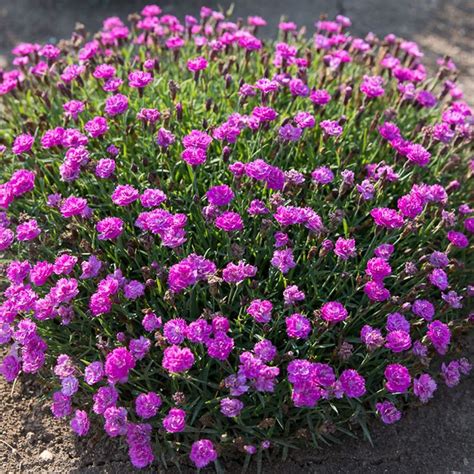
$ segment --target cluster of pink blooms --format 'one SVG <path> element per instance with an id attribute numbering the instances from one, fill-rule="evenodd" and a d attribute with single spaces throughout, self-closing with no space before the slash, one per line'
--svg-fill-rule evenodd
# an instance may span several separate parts
<path id="1" fill-rule="evenodd" d="M 267 22 L 258 16 L 238 24 L 204 6 L 198 19 L 188 14 L 183 22 L 148 4 L 128 27 L 117 16 L 106 19 L 100 32 L 89 41 L 76 31 L 73 48 L 21 43 L 13 51 L 15 69 L 0 72 L 0 96 L 11 126 L 0 152 L 5 165 L 0 186 L 0 249 L 3 275 L 0 308 L 0 344 L 10 348 L 0 365 L 0 373 L 11 383 L 22 373 L 52 372 L 55 387 L 50 408 L 55 417 L 69 419 L 72 431 L 85 437 L 97 420 L 108 436 L 124 438 L 134 467 L 147 468 L 156 458 L 154 440 L 159 435 L 175 450 L 184 448 L 199 470 L 217 460 L 220 445 L 245 438 L 241 451 L 251 455 L 300 430 L 300 423 L 319 423 L 326 404 L 365 407 L 387 424 L 399 421 L 407 397 L 428 403 L 441 383 L 453 388 L 472 368 L 467 358 L 451 359 L 457 329 L 473 323 L 469 307 L 474 291 L 466 271 L 472 263 L 473 210 L 468 202 L 474 173 L 474 162 L 465 163 L 462 156 L 472 136 L 474 116 L 454 81 L 454 62 L 442 59 L 438 76 L 429 83 L 417 44 L 388 35 L 383 39 L 350 37 L 348 17 L 317 21 L 312 48 L 303 48 L 296 23 L 280 22 L 278 43 L 265 45 L 255 34 Z M 444 358 L 437 375 L 429 365 L 433 357 Z M 279 432 L 287 412 L 291 433 Z M 208 426 L 226 427 L 215 437 Z"/>

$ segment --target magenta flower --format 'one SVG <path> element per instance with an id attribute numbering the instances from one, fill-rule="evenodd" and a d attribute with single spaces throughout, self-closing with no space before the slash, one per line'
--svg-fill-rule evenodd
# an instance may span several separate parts
<path id="1" fill-rule="evenodd" d="M 165 430 L 169 433 L 176 433 L 180 432 L 184 430 L 186 426 L 185 417 L 186 419 L 186 413 L 184 410 L 176 408 L 171 408 L 167 415 L 163 418 L 163 426 Z"/>
<path id="2" fill-rule="evenodd" d="M 444 323 L 440 321 L 436 320 L 428 324 L 427 336 L 430 341 L 433 345 L 437 352 L 442 355 L 446 354 L 449 345 L 451 340 L 451 332 L 448 326 Z"/>
<path id="3" fill-rule="evenodd" d="M 90 422 L 86 411 L 82 410 L 76 410 L 73 418 L 70 423 L 72 430 L 79 436 L 86 436 L 89 431 L 90 427 Z"/>
<path id="4" fill-rule="evenodd" d="M 279 129 L 279 136 L 282 141 L 291 142 L 295 142 L 297 141 L 301 138 L 302 134 L 302 129 L 298 127 L 295 127 L 289 124 L 286 124 Z"/>
<path id="5" fill-rule="evenodd" d="M 385 386 L 388 391 L 392 393 L 403 393 L 407 391 L 411 384 L 411 377 L 407 368 L 402 365 L 398 364 L 389 364 L 386 368 L 384 373 L 386 381 Z"/>
<path id="6" fill-rule="evenodd" d="M 205 342 L 207 348 L 207 352 L 209 356 L 215 359 L 223 361 L 227 360 L 234 347 L 234 341 L 230 336 L 226 335 L 224 331 L 220 331 L 213 328 L 215 333 L 213 338 L 207 338 Z"/>
<path id="7" fill-rule="evenodd" d="M 447 236 L 448 240 L 456 247 L 460 248 L 464 248 L 468 246 L 469 245 L 469 241 L 468 239 L 463 233 L 454 231 L 448 231 Z"/>
<path id="8" fill-rule="evenodd" d="M 336 137 L 341 135 L 343 131 L 343 128 L 338 122 L 329 120 L 324 120 L 319 124 L 325 135 L 330 136 L 334 136 Z"/>
<path id="9" fill-rule="evenodd" d="M 445 271 L 441 269 L 434 269 L 428 276 L 428 278 L 431 284 L 435 286 L 441 290 L 446 290 L 449 286 L 448 277 Z"/>
<path id="10" fill-rule="evenodd" d="M 387 261 L 383 258 L 379 257 L 371 258 L 367 263 L 366 269 L 365 271 L 367 275 L 377 282 L 381 282 L 388 276 L 392 273 L 391 267 Z"/>
<path id="11" fill-rule="evenodd" d="M 410 335 L 408 332 L 401 330 L 395 330 L 389 332 L 386 337 L 386 341 L 385 346 L 393 352 L 396 353 L 402 352 L 408 350 L 412 346 Z"/>
<path id="12" fill-rule="evenodd" d="M 271 261 L 271 265 L 277 268 L 285 275 L 288 271 L 296 266 L 293 255 L 292 248 L 281 250 L 275 250 L 272 257 Z"/>
<path id="13" fill-rule="evenodd" d="M 211 187 L 207 192 L 206 196 L 210 204 L 217 206 L 225 206 L 231 202 L 234 197 L 234 193 L 230 187 L 226 185 L 219 185 Z"/>
<path id="14" fill-rule="evenodd" d="M 331 96 L 327 91 L 323 89 L 318 89 L 320 90 L 314 90 L 310 92 L 309 98 L 315 105 L 319 106 L 323 106 L 327 104 L 331 100 Z"/>
<path id="15" fill-rule="evenodd" d="M 366 346 L 369 351 L 373 351 L 383 346 L 385 341 L 380 330 L 372 327 L 368 325 L 364 325 L 361 330 L 360 336 L 361 340 Z"/>
<path id="16" fill-rule="evenodd" d="M 34 136 L 27 134 L 19 134 L 15 139 L 13 143 L 12 148 L 13 153 L 19 155 L 23 153 L 29 152 L 32 148 L 34 141 Z"/>
<path id="17" fill-rule="evenodd" d="M 203 57 L 200 56 L 198 57 L 187 60 L 187 67 L 189 71 L 194 72 L 198 72 L 207 68 L 208 64 L 208 61 Z"/>
<path id="18" fill-rule="evenodd" d="M 148 72 L 140 71 L 133 71 L 128 75 L 128 79 L 130 87 L 139 88 L 143 88 L 147 86 L 153 79 L 152 75 Z"/>
<path id="19" fill-rule="evenodd" d="M 158 410 L 162 404 L 162 401 L 160 396 L 153 392 L 146 393 L 140 393 L 135 400 L 135 409 L 138 416 L 143 419 L 148 419 L 153 417 L 157 415 Z"/>
<path id="20" fill-rule="evenodd" d="M 376 410 L 385 424 L 393 424 L 401 419 L 401 413 L 395 406 L 392 402 L 388 401 L 384 401 L 376 404 Z"/>
<path id="21" fill-rule="evenodd" d="M 360 88 L 361 92 L 369 98 L 375 98 L 380 96 L 384 94 L 384 90 L 383 85 L 384 82 L 382 77 L 378 76 L 364 76 L 363 82 L 361 83 Z"/>
<path id="22" fill-rule="evenodd" d="M 386 208 L 374 208 L 370 213 L 376 225 L 390 229 L 394 229 L 402 227 L 404 224 L 403 217 L 396 211 L 392 209 Z"/>
<path id="23" fill-rule="evenodd" d="M 225 231 L 230 232 L 244 229 L 243 228 L 243 222 L 241 217 L 238 213 L 227 211 L 222 214 L 216 219 L 215 223 L 216 227 Z"/>
<path id="24" fill-rule="evenodd" d="M 122 219 L 115 217 L 108 217 L 99 221 L 96 225 L 96 229 L 99 233 L 98 240 L 111 240 L 115 239 L 121 235 L 123 231 L 123 223 Z"/>
<path id="25" fill-rule="evenodd" d="M 220 401 L 220 412 L 225 416 L 231 418 L 238 416 L 242 410 L 244 406 L 243 402 L 238 399 L 234 398 L 225 398 Z"/>
<path id="26" fill-rule="evenodd" d="M 437 385 L 434 379 L 428 374 L 421 374 L 418 378 L 413 379 L 413 390 L 415 395 L 419 398 L 422 403 L 427 403 L 432 397 L 437 388 Z"/>
<path id="27" fill-rule="evenodd" d="M 295 313 L 285 319 L 287 335 L 292 338 L 301 339 L 307 339 L 312 329 L 310 321 L 304 316 L 298 313 Z"/>
<path id="28" fill-rule="evenodd" d="M 127 443 L 129 447 L 129 456 L 133 466 L 139 469 L 149 466 L 154 460 L 154 456 L 151 443 L 151 435 L 152 427 L 148 424 L 139 424 L 128 423 L 126 426 Z"/>
<path id="29" fill-rule="evenodd" d="M 269 122 L 274 120 L 277 118 L 278 114 L 273 108 L 264 106 L 258 106 L 260 107 L 255 107 L 252 112 L 252 116 L 256 118 L 261 122 Z"/>
<path id="30" fill-rule="evenodd" d="M 198 147 L 189 147 L 184 150 L 181 154 L 182 159 L 192 166 L 197 166 L 202 164 L 206 161 L 207 155 L 205 149 Z"/>
<path id="31" fill-rule="evenodd" d="M 431 155 L 422 145 L 416 144 L 411 144 L 408 148 L 406 155 L 407 159 L 411 162 L 421 167 L 427 166 L 430 160 Z"/>
<path id="32" fill-rule="evenodd" d="M 372 301 L 380 302 L 385 301 L 390 298 L 390 294 L 389 290 L 385 288 L 382 284 L 376 281 L 368 281 L 364 287 L 364 291 L 368 298 Z"/>
<path id="33" fill-rule="evenodd" d="M 343 260 L 346 260 L 352 257 L 356 257 L 356 250 L 355 239 L 345 239 L 341 237 L 337 239 L 335 245 L 334 252 L 337 256 Z"/>
<path id="34" fill-rule="evenodd" d="M 104 369 L 103 363 L 99 361 L 95 361 L 88 365 L 85 369 L 84 374 L 84 378 L 85 382 L 89 385 L 93 385 L 97 383 L 102 380 L 105 374 Z"/>
<path id="35" fill-rule="evenodd" d="M 107 121 L 103 116 L 97 116 L 87 122 L 84 126 L 84 128 L 88 133 L 91 137 L 96 138 L 101 136 L 105 134 L 109 129 Z"/>
<path id="36" fill-rule="evenodd" d="M 29 241 L 34 239 L 40 235 L 41 229 L 35 219 L 32 219 L 18 225 L 16 229 L 16 237 L 18 241 Z"/>
<path id="37" fill-rule="evenodd" d="M 263 324 L 268 323 L 271 319 L 271 314 L 273 307 L 272 303 L 267 300 L 262 300 L 256 299 L 252 301 L 247 309 L 247 313 L 251 315 L 256 321 Z"/>
<path id="38" fill-rule="evenodd" d="M 346 369 L 340 375 L 339 379 L 342 389 L 347 397 L 352 398 L 358 398 L 362 396 L 366 393 L 365 383 L 365 379 L 355 370 L 351 369 Z"/>
<path id="39" fill-rule="evenodd" d="M 117 94 L 112 96 L 111 96 L 106 99 L 105 108 L 105 112 L 110 116 L 114 116 L 122 114 L 128 109 L 128 98 L 122 94 Z"/>
<path id="40" fill-rule="evenodd" d="M 144 295 L 145 290 L 145 286 L 140 282 L 135 280 L 133 280 L 129 282 L 124 286 L 124 297 L 130 300 L 134 300 Z"/>
<path id="41" fill-rule="evenodd" d="M 184 372 L 188 370 L 193 366 L 194 362 L 194 356 L 190 349 L 186 347 L 182 348 L 176 345 L 172 345 L 164 350 L 163 362 L 163 366 L 168 372 L 175 373 Z"/>
<path id="42" fill-rule="evenodd" d="M 35 177 L 35 173 L 31 171 L 24 169 L 20 169 L 13 173 L 8 184 L 14 197 L 20 196 L 34 189 Z"/>
<path id="43" fill-rule="evenodd" d="M 211 441 L 207 439 L 203 439 L 196 441 L 192 444 L 191 451 L 189 456 L 191 460 L 199 470 L 212 462 L 216 461 L 218 456 L 216 451 Z"/>
<path id="44" fill-rule="evenodd" d="M 329 323 L 334 324 L 344 321 L 348 316 L 348 312 L 341 303 L 335 301 L 331 302 L 326 302 L 321 308 L 321 318 L 325 321 Z"/>
<path id="45" fill-rule="evenodd" d="M 432 303 L 426 300 L 418 299 L 413 302 L 411 309 L 414 314 L 428 321 L 432 320 L 435 314 L 435 308 Z"/>
<path id="46" fill-rule="evenodd" d="M 185 320 L 181 318 L 176 318 L 168 321 L 164 324 L 163 329 L 163 334 L 169 343 L 177 345 L 182 343 L 185 339 L 187 331 L 187 324 Z"/>
<path id="47" fill-rule="evenodd" d="M 74 196 L 70 196 L 62 202 L 60 207 L 60 211 L 63 217 L 68 218 L 75 216 L 88 217 L 91 215 L 91 211 L 85 198 L 79 198 Z"/>
<path id="48" fill-rule="evenodd" d="M 121 347 L 115 349 L 107 355 L 105 365 L 105 373 L 110 383 L 124 383 L 128 380 L 129 371 L 135 367 L 135 361 L 130 353 L 126 348 Z"/>
<path id="49" fill-rule="evenodd" d="M 318 184 L 323 184 L 323 185 L 331 183 L 334 179 L 334 175 L 332 171 L 327 167 L 319 167 L 321 168 L 317 168 L 312 172 L 311 176 L 313 181 Z"/>

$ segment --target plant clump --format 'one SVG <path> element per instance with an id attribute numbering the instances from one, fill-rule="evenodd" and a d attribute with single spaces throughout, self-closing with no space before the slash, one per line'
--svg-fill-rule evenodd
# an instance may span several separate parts
<path id="1" fill-rule="evenodd" d="M 367 436 L 371 414 L 387 424 L 399 421 L 408 402 L 429 402 L 440 383 L 453 387 L 471 370 L 470 362 L 458 354 L 459 336 L 472 324 L 474 211 L 472 207 L 474 163 L 469 154 L 474 116 L 456 83 L 456 65 L 444 57 L 434 78 L 427 75 L 418 45 L 394 36 L 356 38 L 349 34 L 350 19 L 319 20 L 310 39 L 291 22 L 280 22 L 277 41 L 261 40 L 256 32 L 267 24 L 260 16 L 234 22 L 222 13 L 203 7 L 198 18 L 189 15 L 182 21 L 150 4 L 126 24 L 116 17 L 105 19 L 102 30 L 91 38 L 79 26 L 70 40 L 46 45 L 23 43 L 14 48 L 13 70 L 0 72 L 1 118 L 0 250 L 1 256 L 0 344 L 6 346 L 0 372 L 11 383 L 21 374 L 35 374 L 44 385 L 53 416 L 67 419 L 77 436 L 86 436 L 99 427 L 109 436 L 123 438 L 134 466 L 141 469 L 155 461 L 191 462 L 200 469 L 239 450 L 248 458 L 303 445 L 332 441 L 338 434 L 361 427 Z"/>

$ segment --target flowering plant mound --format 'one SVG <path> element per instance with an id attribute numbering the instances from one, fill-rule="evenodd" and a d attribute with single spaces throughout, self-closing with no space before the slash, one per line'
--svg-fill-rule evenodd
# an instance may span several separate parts
<path id="1" fill-rule="evenodd" d="M 471 369 L 468 361 L 456 355 L 458 336 L 473 321 L 472 302 L 473 162 L 468 160 L 474 117 L 455 82 L 456 68 L 451 58 L 440 59 L 436 77 L 428 78 L 417 45 L 390 35 L 381 40 L 370 33 L 365 39 L 350 36 L 346 17 L 316 22 L 314 36 L 308 40 L 293 22 L 281 22 L 276 43 L 257 38 L 257 30 L 266 24 L 260 16 L 236 23 L 208 8 L 182 21 L 150 4 L 126 26 L 118 17 L 107 18 L 100 33 L 89 38 L 80 26 L 69 40 L 56 45 L 20 44 L 13 51 L 15 69 L 0 73 L 1 121 L 0 248 L 3 272 L 0 308 L 0 343 L 7 347 L 0 371 L 10 383 L 22 373 L 37 374 L 49 393 L 52 415 L 67 418 L 76 435 L 86 436 L 100 425 L 109 436 L 124 438 L 134 467 L 146 467 L 155 459 L 181 461 L 187 456 L 200 469 L 235 449 L 250 455 L 333 440 L 336 434 L 361 426 L 366 434 L 371 413 L 387 424 L 399 420 L 408 401 L 428 402 L 441 382 L 453 387 Z"/>

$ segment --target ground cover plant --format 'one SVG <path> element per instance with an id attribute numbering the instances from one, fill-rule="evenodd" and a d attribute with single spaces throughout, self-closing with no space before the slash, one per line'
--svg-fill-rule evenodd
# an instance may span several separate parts
<path id="1" fill-rule="evenodd" d="M 140 469 L 155 462 L 222 467 L 222 460 L 239 450 L 246 461 L 305 445 L 321 445 L 359 428 L 369 437 L 367 424 L 373 414 L 386 424 L 398 422 L 407 403 L 428 403 L 440 383 L 455 386 L 472 368 L 457 352 L 459 336 L 472 325 L 474 212 L 472 208 L 474 161 L 470 158 L 473 115 L 456 83 L 456 66 L 450 58 L 441 58 L 436 76 L 427 76 L 417 44 L 393 36 L 352 38 L 348 17 L 317 21 L 312 37 L 291 22 L 281 21 L 276 42 L 257 38 L 266 21 L 258 16 L 234 22 L 221 13 L 202 7 L 199 16 L 180 20 L 152 4 L 124 23 L 114 16 L 105 20 L 101 31 L 91 38 L 79 24 L 71 39 L 55 45 L 19 44 L 14 50 L 13 69 L 0 73 L 1 117 L 0 251 L 2 256 L 2 298 L 0 304 L 0 343 L 7 348 L 0 372 L 11 383 L 23 374 L 35 374 L 45 388 L 53 416 L 66 418 L 79 437 L 102 431 L 127 443 L 132 464 Z"/>

